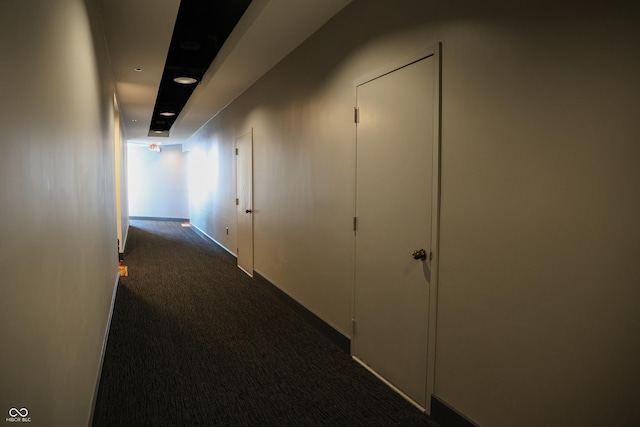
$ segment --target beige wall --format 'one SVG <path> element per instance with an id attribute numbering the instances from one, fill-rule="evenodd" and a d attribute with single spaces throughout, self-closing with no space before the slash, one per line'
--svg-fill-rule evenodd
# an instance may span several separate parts
<path id="1" fill-rule="evenodd" d="M 640 73 L 638 8 L 630 2 L 608 2 L 598 8 L 582 2 L 455 2 L 362 0 L 353 3 L 210 122 L 189 143 L 198 160 L 210 166 L 207 188 L 200 189 L 191 213 L 193 223 L 235 252 L 235 177 L 233 149 L 236 136 L 254 127 L 255 269 L 343 333 L 349 335 L 353 266 L 354 146 L 354 79 L 415 50 L 442 41 L 442 188 L 440 266 L 435 394 L 476 422 L 488 426 L 527 426 L 634 425 L 640 370 L 640 285 L 635 267 L 640 256 L 640 169 L 637 164 L 640 157 Z"/>
<path id="2" fill-rule="evenodd" d="M 86 426 L 89 420 L 106 325 L 117 273 L 117 260 L 114 173 L 113 92 L 106 52 L 94 1 L 77 0 L 0 1 L 0 154 L 0 324 L 0 419 L 4 422 L 11 407 L 27 407 L 33 426 Z"/>
<path id="3" fill-rule="evenodd" d="M 161 145 L 161 152 L 150 151 L 148 145 L 132 144 L 127 144 L 128 172 L 129 212 L 131 216 L 167 218 L 176 218 L 180 219 L 189 218 L 189 199 L 187 175 L 188 153 L 183 153 L 181 145 Z"/>

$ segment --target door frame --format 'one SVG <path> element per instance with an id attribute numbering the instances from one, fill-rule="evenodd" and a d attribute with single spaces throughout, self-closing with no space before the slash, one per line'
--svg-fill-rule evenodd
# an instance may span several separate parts
<path id="1" fill-rule="evenodd" d="M 420 402 L 415 402 L 387 381 L 365 365 L 362 365 L 415 406 L 418 403 L 420 409 L 424 409 L 426 413 L 431 414 L 431 397 L 434 393 L 435 383 L 437 302 L 438 284 L 440 204 L 441 196 L 440 176 L 441 160 L 440 156 L 441 142 L 441 43 L 437 43 L 391 62 L 386 65 L 356 79 L 353 84 L 354 103 L 357 107 L 357 88 L 361 85 L 412 64 L 422 59 L 432 56 L 434 60 L 434 85 L 433 92 L 434 104 L 432 158 L 432 194 L 431 235 L 432 259 L 428 261 L 431 271 L 431 282 L 429 292 L 429 305 L 427 351 L 426 402 Z M 351 294 L 351 314 L 352 322 L 351 339 L 354 335 L 355 303 L 355 289 L 356 285 L 355 270 L 356 248 L 355 242 L 356 234 L 354 229 L 353 276 Z M 357 184 L 357 175 L 354 167 L 354 189 Z M 354 191 L 354 218 L 357 201 Z M 353 355 L 353 346 L 351 346 L 351 355 L 356 361 L 361 362 Z M 357 140 L 357 129 L 354 136 Z M 357 152 L 354 160 L 357 162 Z"/>
<path id="2" fill-rule="evenodd" d="M 236 136 L 235 146 L 236 160 L 236 229 L 237 236 L 236 238 L 237 246 L 237 266 L 249 276 L 253 278 L 254 268 L 254 217 L 253 212 L 249 213 L 251 222 L 251 252 L 249 256 L 251 260 L 251 267 L 249 271 L 240 265 L 240 217 L 242 214 L 241 210 L 247 206 L 242 207 L 238 204 L 241 196 L 238 193 L 238 187 L 240 182 L 239 171 L 239 148 L 238 141 L 239 139 L 248 135 L 250 136 L 250 152 L 249 156 L 251 164 L 249 169 L 251 174 L 249 185 L 250 185 L 250 193 L 248 203 L 248 209 L 253 210 L 253 189 L 254 185 L 253 174 L 253 128 L 251 128 L 247 131 L 241 133 Z"/>
<path id="3" fill-rule="evenodd" d="M 120 110 L 117 98 L 114 94 L 113 99 L 113 107 L 114 121 L 113 125 L 114 139 L 114 152 L 115 160 L 114 164 L 115 184 L 116 227 L 117 228 L 118 252 L 119 261 L 121 261 L 124 253 L 126 234 L 123 230 L 122 201 L 123 173 L 124 169 L 123 160 L 125 150 L 123 146 L 120 116 Z"/>

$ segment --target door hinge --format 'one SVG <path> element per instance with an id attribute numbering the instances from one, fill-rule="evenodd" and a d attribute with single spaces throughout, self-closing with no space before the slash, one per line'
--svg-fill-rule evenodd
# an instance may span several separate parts
<path id="1" fill-rule="evenodd" d="M 237 147 L 235 150 L 235 154 L 238 155 L 239 153 L 239 151 Z"/>
<path id="2" fill-rule="evenodd" d="M 236 198 L 236 203 L 237 207 L 239 204 L 239 200 L 240 199 Z"/>
<path id="3" fill-rule="evenodd" d="M 355 336 L 356 330 L 356 323 L 355 319 L 352 319 L 352 336 Z"/>
<path id="4" fill-rule="evenodd" d="M 433 260 L 433 252 L 430 252 L 429 255 L 429 259 L 430 261 Z"/>
<path id="5" fill-rule="evenodd" d="M 354 123 L 358 124 L 359 122 L 359 109 L 358 107 L 354 107 Z"/>
<path id="6" fill-rule="evenodd" d="M 353 230 L 354 232 L 357 231 L 357 217 L 354 216 L 353 219 Z"/>

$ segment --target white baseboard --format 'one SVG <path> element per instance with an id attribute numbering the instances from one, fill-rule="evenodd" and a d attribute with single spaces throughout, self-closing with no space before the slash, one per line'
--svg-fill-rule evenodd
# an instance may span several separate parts
<path id="1" fill-rule="evenodd" d="M 237 255 L 232 251 L 228 248 L 209 235 L 201 229 L 192 223 L 191 224 L 191 228 L 198 234 L 202 237 L 210 240 L 218 246 L 226 251 L 231 255 L 237 259 Z"/>
<path id="2" fill-rule="evenodd" d="M 361 360 L 355 356 L 352 356 L 353 360 L 359 364 L 381 381 L 406 400 L 422 412 L 426 412 L 426 409 L 419 403 L 414 400 L 374 370 Z"/>
<path id="3" fill-rule="evenodd" d="M 96 381 L 94 390 L 88 427 L 93 426 L 93 420 L 97 398 L 101 377 L 105 353 L 110 330 L 111 323 L 117 292 L 120 276 L 120 272 L 117 272 L 115 283 L 113 288 L 111 304 L 110 307 L 104 336 L 102 345 L 98 370 L 96 377 Z"/>

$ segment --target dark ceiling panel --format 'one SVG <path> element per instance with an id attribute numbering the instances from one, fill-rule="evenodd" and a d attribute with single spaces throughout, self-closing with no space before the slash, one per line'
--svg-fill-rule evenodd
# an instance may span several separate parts
<path id="1" fill-rule="evenodd" d="M 168 53 L 149 130 L 149 136 L 168 136 L 171 127 L 227 38 L 251 2 L 251 0 L 182 0 L 179 9 L 173 34 Z M 182 84 L 174 82 L 175 77 L 192 77 L 198 81 L 194 84 Z M 174 116 L 164 116 L 160 113 L 174 113 Z"/>

